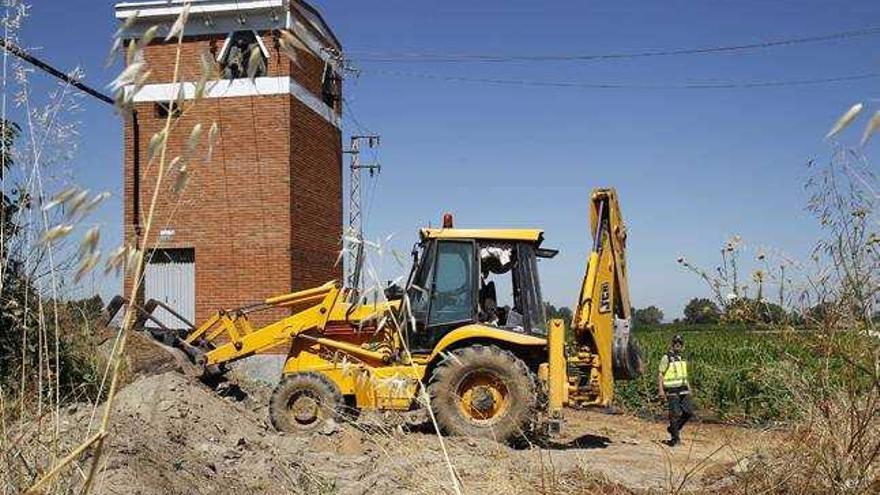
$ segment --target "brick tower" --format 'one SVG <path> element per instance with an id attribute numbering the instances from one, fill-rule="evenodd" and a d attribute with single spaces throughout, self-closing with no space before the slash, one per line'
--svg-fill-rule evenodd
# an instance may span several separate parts
<path id="1" fill-rule="evenodd" d="M 192 0 L 179 62 L 184 97 L 191 99 L 201 72 L 200 56 L 207 52 L 220 66 L 224 76 L 191 110 L 187 110 L 168 142 L 168 157 L 184 155 L 190 129 L 199 122 L 204 130 L 199 148 L 189 162 L 190 178 L 181 195 L 173 194 L 173 172 L 162 183 L 148 245 L 156 247 L 145 270 L 143 297 L 163 300 L 196 324 L 220 308 L 236 307 L 272 296 L 341 278 L 341 268 L 335 265 L 342 228 L 342 185 L 340 44 L 317 10 L 300 0 Z M 143 52 L 151 77 L 134 98 L 136 116 L 126 122 L 124 179 L 126 243 L 136 244 L 142 236 L 157 177 L 157 165 L 147 163 L 147 143 L 164 125 L 168 111 L 179 111 L 167 103 L 182 87 L 172 84 L 177 41 L 164 42 L 165 34 L 184 6 L 184 0 L 151 0 L 116 4 L 116 18 L 123 22 L 135 16 L 122 36 L 127 39 L 138 38 L 151 26 L 160 25 L 159 34 Z M 280 35 L 285 29 L 300 41 L 295 62 L 281 52 Z M 219 130 L 211 158 L 206 160 L 208 130 L 215 121 Z M 256 323 L 265 323 L 286 314 L 281 310 L 255 315 Z M 257 63 L 254 80 L 248 77 L 250 63 Z M 259 48 L 259 60 L 248 56 Z"/>

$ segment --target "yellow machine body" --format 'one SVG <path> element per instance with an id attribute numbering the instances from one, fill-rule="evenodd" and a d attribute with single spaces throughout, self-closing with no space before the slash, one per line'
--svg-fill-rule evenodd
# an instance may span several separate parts
<path id="1" fill-rule="evenodd" d="M 331 281 L 319 287 L 270 298 L 254 306 L 217 313 L 183 339 L 182 345 L 194 352 L 197 361 L 209 372 L 221 372 L 226 364 L 287 345 L 289 352 L 282 374 L 320 373 L 359 409 L 408 411 L 417 408 L 431 372 L 460 350 L 473 346 L 490 346 L 501 349 L 526 363 L 548 400 L 544 415 L 559 422 L 565 405 L 607 405 L 613 399 L 615 320 L 629 319 L 629 304 L 624 253 L 625 231 L 613 189 L 598 189 L 592 193 L 591 226 L 594 240 L 570 330 L 559 320 L 548 321 L 543 335 L 518 332 L 482 322 L 466 322 L 448 329 L 429 349 L 410 349 L 407 344 L 405 316 L 401 314 L 402 300 L 350 303 L 348 290 Z M 537 250 L 544 238 L 541 229 L 472 229 L 438 228 L 419 231 L 422 243 L 437 241 L 522 243 Z M 461 400 L 471 402 L 462 406 L 496 410 L 506 406 L 500 401 L 515 400 L 514 391 L 475 379 L 477 394 Z M 299 309 L 290 316 L 260 328 L 253 328 L 248 315 L 254 311 L 279 306 Z"/>

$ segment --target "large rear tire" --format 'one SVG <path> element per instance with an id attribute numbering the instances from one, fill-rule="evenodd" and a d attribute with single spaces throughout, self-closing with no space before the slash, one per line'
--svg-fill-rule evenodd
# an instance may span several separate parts
<path id="1" fill-rule="evenodd" d="M 510 352 L 494 346 L 474 345 L 453 351 L 435 368 L 429 382 L 428 389 L 434 414 L 441 430 L 448 435 L 479 437 L 505 442 L 521 437 L 531 430 L 535 419 L 538 399 L 537 380 L 525 363 Z"/>
<path id="2" fill-rule="evenodd" d="M 323 374 L 312 372 L 303 372 L 285 375 L 273 392 L 270 400 L 269 409 L 271 422 L 277 430 L 292 433 L 306 433 L 316 430 L 328 421 L 338 421 L 343 404 L 343 398 L 337 386 Z"/>

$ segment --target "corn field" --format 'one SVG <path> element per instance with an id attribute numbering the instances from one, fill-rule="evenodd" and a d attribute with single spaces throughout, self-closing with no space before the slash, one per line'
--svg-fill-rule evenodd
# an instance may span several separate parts
<path id="1" fill-rule="evenodd" d="M 815 335 L 794 330 L 755 330 L 742 326 L 712 325 L 664 325 L 655 327 L 640 328 L 636 331 L 646 363 L 645 373 L 636 380 L 617 383 L 616 400 L 621 408 L 651 416 L 665 414 L 665 404 L 657 396 L 657 369 L 660 358 L 667 352 L 673 334 L 681 334 L 684 338 L 695 399 L 701 418 L 753 423 L 761 423 L 799 419 L 802 409 L 786 385 L 788 376 L 793 371 L 809 374 L 819 374 L 827 364 L 821 349 L 817 349 Z M 848 333 L 829 337 L 846 347 L 864 344 L 859 336 Z M 833 368 L 845 366 L 844 360 L 831 358 L 829 365 Z M 842 385 L 839 378 L 833 384 Z"/>

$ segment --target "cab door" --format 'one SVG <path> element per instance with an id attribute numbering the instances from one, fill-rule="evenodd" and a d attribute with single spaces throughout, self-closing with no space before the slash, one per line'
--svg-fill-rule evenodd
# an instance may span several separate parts
<path id="1" fill-rule="evenodd" d="M 547 333 L 545 309 L 542 297 L 537 265 L 536 249 L 531 244 L 519 243 L 517 247 L 517 258 L 515 282 L 519 303 L 523 309 L 524 327 L 527 333 L 543 336 Z"/>
<path id="2" fill-rule="evenodd" d="M 423 266 L 425 276 L 423 280 L 417 280 L 426 291 L 418 296 L 418 303 L 413 303 L 413 315 L 416 320 L 416 327 L 410 335 L 410 347 L 413 352 L 430 351 L 437 342 L 450 331 L 460 326 L 475 321 L 476 310 L 477 276 L 475 242 L 468 240 L 439 240 L 428 252 L 433 255 L 430 268 Z"/>

